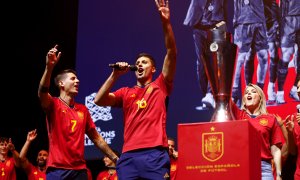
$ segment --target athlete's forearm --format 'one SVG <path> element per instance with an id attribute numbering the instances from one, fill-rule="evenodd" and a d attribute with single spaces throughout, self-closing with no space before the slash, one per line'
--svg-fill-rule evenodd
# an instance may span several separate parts
<path id="1" fill-rule="evenodd" d="M 100 106 L 111 106 L 113 105 L 115 101 L 114 100 L 114 95 L 111 94 L 110 91 L 116 80 L 117 80 L 118 76 L 115 76 L 114 73 L 112 73 L 101 87 L 98 91 L 94 99 L 94 103 Z"/>
<path id="2" fill-rule="evenodd" d="M 116 163 L 119 158 L 112 150 L 105 141 L 102 137 L 96 130 L 97 129 L 93 129 L 89 131 L 87 135 L 88 135 L 90 139 L 91 139 L 97 148 L 101 150 L 104 154 L 114 162 Z"/>

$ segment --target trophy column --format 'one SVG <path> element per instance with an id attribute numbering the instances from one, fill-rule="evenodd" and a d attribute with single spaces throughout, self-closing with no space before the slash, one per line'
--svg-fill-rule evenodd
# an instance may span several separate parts
<path id="1" fill-rule="evenodd" d="M 231 42 L 231 33 L 226 32 L 225 23 L 223 22 L 217 26 L 209 31 L 209 50 L 213 57 L 204 57 L 203 64 L 210 83 L 216 104 L 216 107 L 212 116 L 211 122 L 222 122 L 231 121 L 236 119 L 233 114 L 230 107 L 231 96 L 233 76 L 234 71 L 236 54 L 237 46 Z"/>

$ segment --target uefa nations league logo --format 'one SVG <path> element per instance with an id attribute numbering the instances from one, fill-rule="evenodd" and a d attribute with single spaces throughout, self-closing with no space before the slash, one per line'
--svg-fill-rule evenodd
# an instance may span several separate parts
<path id="1" fill-rule="evenodd" d="M 87 108 L 88 108 L 92 118 L 94 122 L 99 121 L 97 120 L 108 121 L 112 119 L 111 111 L 111 107 L 109 106 L 99 106 L 94 103 L 94 100 L 96 93 L 93 93 L 88 96 L 86 96 L 85 100 L 85 104 Z"/>

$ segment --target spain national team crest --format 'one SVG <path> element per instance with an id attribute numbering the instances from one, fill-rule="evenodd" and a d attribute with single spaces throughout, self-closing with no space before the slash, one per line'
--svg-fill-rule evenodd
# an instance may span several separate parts
<path id="1" fill-rule="evenodd" d="M 268 124 L 268 119 L 264 118 L 263 118 L 259 120 L 259 124 L 263 126 L 267 126 Z"/>
<path id="2" fill-rule="evenodd" d="M 216 161 L 222 157 L 224 153 L 224 133 L 222 132 L 215 132 L 214 133 L 215 129 L 213 126 L 211 129 L 211 132 L 202 134 L 202 156 L 207 160 L 212 162 Z"/>
<path id="3" fill-rule="evenodd" d="M 146 94 L 150 94 L 153 90 L 153 87 L 150 85 L 147 89 Z"/>
<path id="4" fill-rule="evenodd" d="M 78 116 L 81 120 L 84 119 L 84 113 L 81 111 L 77 111 Z"/>

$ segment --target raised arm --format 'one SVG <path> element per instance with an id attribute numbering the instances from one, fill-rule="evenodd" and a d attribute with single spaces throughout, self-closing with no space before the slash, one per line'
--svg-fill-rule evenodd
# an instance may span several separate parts
<path id="1" fill-rule="evenodd" d="M 38 90 L 38 96 L 40 100 L 41 104 L 41 105 L 43 108 L 47 108 L 48 107 L 50 102 L 51 96 L 49 93 L 49 90 L 52 72 L 55 65 L 56 65 L 60 58 L 61 54 L 62 53 L 57 50 L 58 45 L 55 45 L 54 47 L 49 50 L 46 56 L 46 65 L 42 78 L 41 78 Z"/>
<path id="2" fill-rule="evenodd" d="M 160 15 L 163 28 L 164 38 L 165 44 L 167 51 L 164 61 L 162 72 L 163 75 L 168 82 L 172 82 L 174 78 L 176 69 L 177 47 L 176 49 L 176 45 L 175 38 L 173 31 L 170 20 L 170 16 L 169 1 L 167 0 L 155 0 L 157 8 L 158 8 Z"/>
<path id="3" fill-rule="evenodd" d="M 11 138 L 10 137 L 7 145 L 8 150 L 11 151 L 13 157 L 15 162 L 15 166 L 18 167 L 20 167 L 20 161 L 19 154 L 15 149 L 15 147 L 13 143 L 12 142 Z"/>
<path id="4" fill-rule="evenodd" d="M 277 177 L 280 177 L 282 169 L 281 164 L 281 152 L 280 148 L 279 148 L 275 145 L 271 145 L 271 153 L 273 157 L 275 167 L 276 171 Z"/>
<path id="5" fill-rule="evenodd" d="M 20 164 L 22 168 L 26 168 L 27 167 L 29 162 L 26 156 L 27 156 L 27 153 L 31 143 L 36 137 L 37 136 L 36 129 L 31 131 L 27 133 L 27 139 L 20 152 L 20 155 L 19 156 L 21 161 L 20 163 L 22 164 Z"/>
<path id="6" fill-rule="evenodd" d="M 282 155 L 283 159 L 286 159 L 288 155 L 288 132 L 286 128 L 285 124 L 289 118 L 291 116 L 287 116 L 284 121 L 278 114 L 274 114 L 274 115 L 276 118 L 279 126 L 282 132 L 285 142 L 282 147 L 281 150 L 281 157 Z"/>
<path id="7" fill-rule="evenodd" d="M 97 132 L 95 128 L 94 128 L 87 132 L 87 134 L 88 136 L 98 149 L 99 149 L 109 158 L 114 162 L 116 163 L 119 158 L 112 150 L 105 141 L 101 135 Z"/>
<path id="8" fill-rule="evenodd" d="M 96 104 L 100 106 L 111 106 L 115 104 L 115 95 L 112 93 L 110 93 L 111 88 L 119 77 L 120 76 L 128 72 L 129 70 L 129 64 L 126 62 L 117 62 L 116 64 L 120 65 L 119 66 L 119 68 L 114 68 L 111 74 L 105 82 L 98 91 L 95 97 L 94 102 Z"/>
<path id="9" fill-rule="evenodd" d="M 297 155 L 297 147 L 295 139 L 293 133 L 295 125 L 294 123 L 297 123 L 297 121 L 295 121 L 295 117 L 296 118 L 293 114 L 290 119 L 289 118 L 286 124 L 286 126 L 288 133 L 288 152 L 293 155 Z"/>

